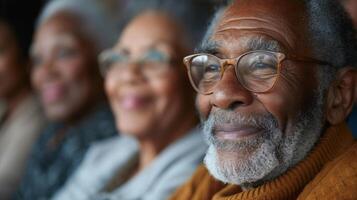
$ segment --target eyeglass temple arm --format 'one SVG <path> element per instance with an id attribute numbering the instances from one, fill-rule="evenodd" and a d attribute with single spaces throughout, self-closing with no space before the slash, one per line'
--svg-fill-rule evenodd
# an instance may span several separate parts
<path id="1" fill-rule="evenodd" d="M 312 58 L 308 57 L 301 57 L 294 55 L 289 55 L 287 58 L 291 60 L 299 61 L 302 62 L 306 62 L 315 63 L 321 65 L 327 65 L 332 66 L 332 64 L 328 62 L 319 60 L 317 59 Z"/>

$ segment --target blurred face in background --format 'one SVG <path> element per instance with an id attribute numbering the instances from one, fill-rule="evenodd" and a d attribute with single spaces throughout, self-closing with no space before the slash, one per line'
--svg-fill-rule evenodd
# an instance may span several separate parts
<path id="1" fill-rule="evenodd" d="M 182 35 L 177 25 L 166 16 L 151 12 L 147 12 L 135 18 L 125 29 L 116 46 L 111 50 L 102 53 L 102 71 L 106 77 L 106 82 L 105 87 L 113 110 L 116 117 L 118 129 L 125 133 L 132 134 L 139 138 L 152 137 L 160 137 L 160 133 L 166 133 L 175 129 L 181 125 L 188 110 L 193 110 L 193 103 L 191 107 L 189 102 L 193 101 L 192 92 L 183 67 L 181 63 L 183 54 Z"/>
<path id="2" fill-rule="evenodd" d="M 357 0 L 341 0 L 342 4 L 350 16 L 354 25 L 355 29 L 357 29 Z M 357 105 L 357 88 L 356 86 L 355 99 L 355 108 L 353 109 L 356 109 Z M 357 78 L 356 79 L 357 81 Z"/>
<path id="3" fill-rule="evenodd" d="M 32 79 L 33 86 L 38 92 L 46 114 L 49 119 L 56 121 L 73 121 L 78 120 L 95 103 L 98 98 L 98 94 L 102 86 L 96 60 L 96 54 L 91 42 L 83 33 L 80 29 L 81 25 L 79 21 L 73 16 L 65 13 L 61 13 L 54 16 L 42 24 L 37 31 L 31 53 L 33 62 Z"/>
<path id="4" fill-rule="evenodd" d="M 24 83 L 28 83 L 25 80 L 26 74 L 26 70 L 25 65 L 27 64 L 21 56 L 20 50 L 17 43 L 16 39 L 12 33 L 11 28 L 0 20 L 0 98 L 8 99 L 17 94 L 17 93 L 24 85 Z"/>
<path id="5" fill-rule="evenodd" d="M 353 21 L 355 27 L 357 27 L 357 1 L 355 0 L 341 0 L 342 3 L 345 8 L 350 15 Z"/>

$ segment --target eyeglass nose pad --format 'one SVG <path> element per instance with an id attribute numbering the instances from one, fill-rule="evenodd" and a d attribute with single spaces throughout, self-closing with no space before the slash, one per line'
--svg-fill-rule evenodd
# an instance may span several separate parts
<path id="1" fill-rule="evenodd" d="M 228 60 L 224 60 L 221 64 L 221 75 L 220 73 L 222 79 L 224 73 L 229 66 L 233 66 L 234 68 L 234 64 Z"/>
<path id="2" fill-rule="evenodd" d="M 228 65 L 229 67 L 229 64 L 227 60 L 223 60 L 225 61 L 221 62 L 220 78 L 221 76 L 221 79 L 227 67 Z"/>

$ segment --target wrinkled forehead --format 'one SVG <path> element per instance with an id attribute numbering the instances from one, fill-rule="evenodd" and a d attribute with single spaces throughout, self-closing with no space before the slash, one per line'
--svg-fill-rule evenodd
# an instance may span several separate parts
<path id="1" fill-rule="evenodd" d="M 300 49 L 303 48 L 302 41 L 306 41 L 308 31 L 304 15 L 305 15 L 304 6 L 301 1 L 293 0 L 237 0 L 224 10 L 213 30 L 210 40 L 220 43 L 224 43 L 231 44 L 238 41 L 240 43 L 244 40 L 249 40 L 250 35 L 255 38 L 260 35 L 261 36 L 277 42 L 285 49 L 292 51 L 304 51 Z"/>

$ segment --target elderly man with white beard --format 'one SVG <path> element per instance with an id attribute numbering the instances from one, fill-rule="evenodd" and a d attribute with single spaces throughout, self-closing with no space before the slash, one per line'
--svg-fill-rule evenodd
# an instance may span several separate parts
<path id="1" fill-rule="evenodd" d="M 209 149 L 205 158 L 205 166 L 200 167 L 190 181 L 173 195 L 172 200 L 203 200 L 207 199 L 222 200 L 271 199 L 275 200 L 296 199 L 357 199 L 357 144 L 344 122 L 352 110 L 355 99 L 356 83 L 357 49 L 356 33 L 350 20 L 339 3 L 333 0 L 233 0 L 219 10 L 196 54 L 188 56 L 184 59 L 192 85 L 198 93 L 197 103 Z"/>

